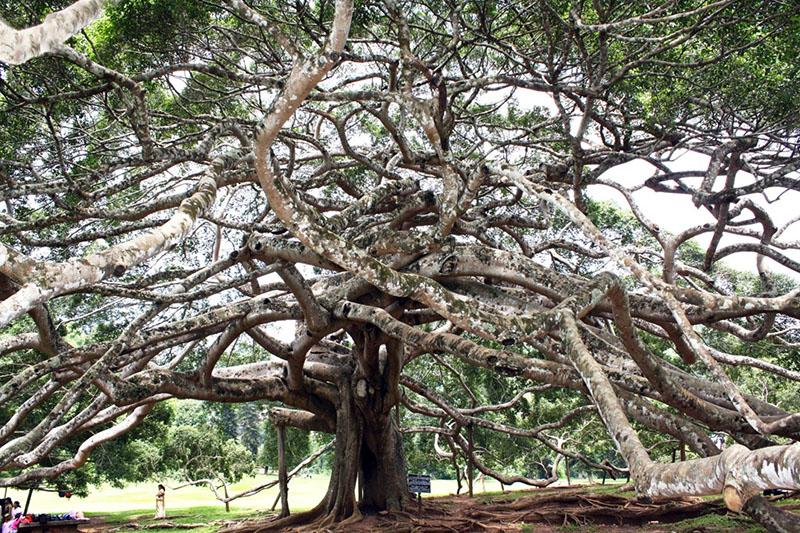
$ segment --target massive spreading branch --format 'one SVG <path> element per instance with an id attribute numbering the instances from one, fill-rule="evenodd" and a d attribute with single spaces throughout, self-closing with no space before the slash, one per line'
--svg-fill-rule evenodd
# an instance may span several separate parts
<path id="1" fill-rule="evenodd" d="M 0 61 L 15 64 L 0 73 L 0 373 L 0 485 L 17 485 L 62 474 L 85 463 L 95 448 L 137 426 L 160 400 L 190 398 L 226 402 L 275 400 L 282 424 L 337 435 L 329 493 L 310 514 L 284 519 L 341 521 L 368 509 L 401 509 L 406 503 L 403 434 L 434 433 L 432 453 L 456 465 L 460 460 L 501 481 L 544 486 L 556 480 L 557 461 L 542 479 L 491 468 L 473 442 L 475 430 L 508 435 L 597 469 L 629 472 L 640 497 L 723 494 L 729 507 L 788 530 L 793 518 L 774 513 L 757 494 L 765 488 L 800 489 L 800 412 L 764 386 L 792 394 L 800 385 L 800 263 L 796 213 L 784 208 L 800 197 L 796 44 L 798 13 L 791 3 L 738 1 L 628 2 L 368 2 L 229 2 L 110 2 L 99 21 L 76 33 L 99 14 L 102 2 L 76 2 L 60 15 L 4 13 Z M 595 459 L 559 431 L 594 419 L 605 427 L 626 466 Z M 527 385 L 495 403 L 485 403 L 462 374 L 464 369 Z M 556 416 L 494 417 L 553 390 L 573 402 Z M 663 465 L 643 441 L 660 433 L 693 453 L 686 461 Z M 449 395 L 425 368 L 454 376 L 462 391 Z M 238 343 L 252 343 L 256 359 L 230 361 Z M 57 21 L 62 29 L 41 45 L 34 39 Z M 620 208 L 598 201 L 613 195 Z"/>

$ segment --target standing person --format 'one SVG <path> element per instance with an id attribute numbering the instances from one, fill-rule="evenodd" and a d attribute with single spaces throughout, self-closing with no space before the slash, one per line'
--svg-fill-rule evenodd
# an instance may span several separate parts
<path id="1" fill-rule="evenodd" d="M 162 518 L 166 518 L 165 509 L 165 488 L 163 484 L 158 484 L 158 490 L 156 496 L 156 511 L 155 518 L 158 519 Z"/>
<path id="2" fill-rule="evenodd" d="M 16 519 L 21 517 L 23 513 L 23 509 L 21 508 L 20 503 L 19 501 L 15 501 L 13 504 L 12 512 L 12 516 L 15 520 Z"/>

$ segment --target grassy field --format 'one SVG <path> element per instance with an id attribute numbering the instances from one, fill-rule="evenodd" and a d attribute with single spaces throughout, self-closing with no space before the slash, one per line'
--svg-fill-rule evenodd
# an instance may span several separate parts
<path id="1" fill-rule="evenodd" d="M 56 514 L 74 510 L 81 510 L 89 516 L 101 516 L 107 525 L 121 525 L 133 522 L 145 525 L 154 523 L 156 483 L 130 485 L 124 488 L 116 488 L 109 486 L 91 487 L 89 497 L 59 498 L 56 493 L 34 491 L 29 512 L 36 514 L 41 513 Z M 167 487 L 166 503 L 167 521 L 177 524 L 210 524 L 205 527 L 192 529 L 192 533 L 211 533 L 217 531 L 219 523 L 254 517 L 269 510 L 278 494 L 277 487 L 231 502 L 230 512 L 226 512 L 223 504 L 214 498 L 213 493 L 207 488 L 200 486 L 185 487 L 178 490 L 169 490 L 178 483 L 164 482 Z M 328 486 L 328 475 L 294 478 L 289 484 L 289 504 L 292 512 L 310 509 L 320 501 Z M 246 490 L 276 478 L 272 475 L 260 475 L 245 479 L 229 488 L 231 494 Z M 432 480 L 432 497 L 455 493 L 457 486 L 455 480 Z M 500 484 L 492 479 L 485 482 L 477 482 L 475 488 L 478 493 L 500 492 Z M 25 505 L 26 492 L 9 489 L 7 495 Z M 151 533 L 175 531 L 175 529 L 165 528 L 147 530 Z"/>
<path id="2" fill-rule="evenodd" d="M 130 485 L 121 489 L 108 486 L 91 487 L 88 498 L 74 496 L 70 499 L 60 498 L 56 493 L 34 491 L 29 512 L 34 513 L 62 513 L 72 510 L 80 510 L 88 514 L 102 514 L 137 511 L 143 513 L 154 511 L 155 503 L 156 483 Z M 224 509 L 224 505 L 213 497 L 213 493 L 204 486 L 185 487 L 178 490 L 169 490 L 178 483 L 167 482 L 166 508 L 169 516 L 171 510 L 181 510 L 195 508 L 215 508 Z M 289 485 L 289 506 L 294 511 L 306 510 L 317 504 L 324 495 L 328 482 L 328 475 L 294 478 Z M 252 496 L 231 502 L 231 511 L 249 512 L 269 510 L 279 491 L 275 487 Z M 258 475 L 235 484 L 229 490 L 233 494 L 275 479 L 273 475 Z M 455 493 L 457 483 L 453 480 L 432 480 L 432 496 Z M 476 492 L 492 492 L 501 490 L 499 483 L 493 480 L 476 483 Z M 9 489 L 7 495 L 25 505 L 26 492 Z M 512 488 L 525 488 L 521 485 Z"/>

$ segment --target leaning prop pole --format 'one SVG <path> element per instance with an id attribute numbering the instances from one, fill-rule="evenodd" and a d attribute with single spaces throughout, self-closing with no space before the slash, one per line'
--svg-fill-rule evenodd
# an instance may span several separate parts
<path id="1" fill-rule="evenodd" d="M 278 449 L 279 473 L 279 485 L 281 504 L 281 509 L 280 518 L 288 517 L 290 513 L 288 502 L 288 485 L 286 461 L 286 427 L 282 424 L 276 425 Z"/>

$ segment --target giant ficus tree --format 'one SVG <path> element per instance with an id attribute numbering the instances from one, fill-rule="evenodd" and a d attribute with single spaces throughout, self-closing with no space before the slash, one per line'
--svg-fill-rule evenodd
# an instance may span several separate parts
<path id="1" fill-rule="evenodd" d="M 735 367 L 750 367 L 795 387 L 798 381 L 799 289 L 770 272 L 769 263 L 800 273 L 796 241 L 787 238 L 798 218 L 778 221 L 767 202 L 798 193 L 798 11 L 794 2 L 738 0 L 588 1 L 323 1 L 319 2 L 127 0 L 107 3 L 102 17 L 78 32 L 71 25 L 45 46 L 14 53 L 29 41 L 4 38 L 4 57 L 16 58 L 0 75 L 0 317 L 2 358 L 0 461 L 5 486 L 53 477 L 83 464 L 93 449 L 140 424 L 156 403 L 172 397 L 226 402 L 277 401 L 272 423 L 336 434 L 336 447 L 328 493 L 306 519 L 343 520 L 365 509 L 401 509 L 407 500 L 401 431 L 435 433 L 436 454 L 469 457 L 476 468 L 507 481 L 549 482 L 495 472 L 475 453 L 469 433 L 476 428 L 525 438 L 597 468 L 611 468 L 578 453 L 552 432 L 573 419 L 600 420 L 624 459 L 640 497 L 722 494 L 731 510 L 745 510 L 775 528 L 792 529 L 792 518 L 767 506 L 758 495 L 763 488 L 800 488 L 800 414 L 756 395 L 733 378 Z M 459 403 L 407 366 L 420 360 L 458 375 L 465 367 L 529 385 L 512 397 Z M 664 198 L 688 197 L 709 222 L 672 232 L 656 224 L 636 197 L 644 189 Z M 528 425 L 492 416 L 543 390 L 563 390 L 572 407 L 558 418 Z M 5 36 L 19 36 L 69 1 L 1 2 Z M 612 189 L 627 201 L 633 216 L 623 229 L 604 223 L 588 189 Z M 744 292 L 719 281 L 718 262 L 733 254 L 749 254 L 758 279 Z M 670 464 L 655 462 L 639 436 L 658 432 L 687 445 L 695 458 Z M 225 357 L 237 342 L 253 342 L 261 355 L 241 365 Z M 428 417 L 429 423 L 401 429 L 393 412 L 401 407 Z M 73 456 L 52 460 L 61 442 L 84 436 Z M 722 449 L 710 433 L 726 434 L 732 445 Z"/>

